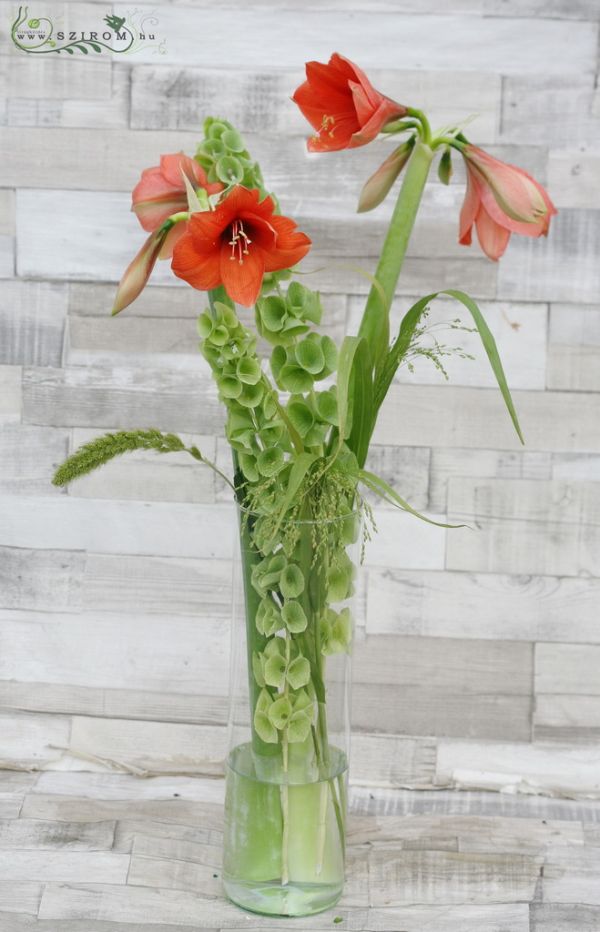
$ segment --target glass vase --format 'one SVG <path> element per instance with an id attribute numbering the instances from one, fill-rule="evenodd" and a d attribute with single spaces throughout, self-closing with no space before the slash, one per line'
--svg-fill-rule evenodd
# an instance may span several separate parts
<path id="1" fill-rule="evenodd" d="M 353 512 L 326 521 L 300 520 L 286 527 L 285 535 L 266 534 L 260 518 L 238 507 L 238 529 L 233 570 L 233 603 L 229 730 L 230 750 L 226 764 L 226 789 L 223 878 L 226 895 L 236 904 L 255 913 L 282 916 L 305 916 L 330 908 L 340 899 L 344 882 L 345 830 L 350 724 L 350 657 L 353 629 L 352 603 L 360 538 L 360 518 Z"/>

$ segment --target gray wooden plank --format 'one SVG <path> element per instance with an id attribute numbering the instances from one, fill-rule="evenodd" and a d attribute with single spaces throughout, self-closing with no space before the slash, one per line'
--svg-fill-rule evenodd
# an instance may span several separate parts
<path id="1" fill-rule="evenodd" d="M 350 810 L 352 816 L 399 817 L 406 819 L 417 816 L 450 815 L 531 819 L 585 822 L 588 833 L 600 822 L 600 806 L 596 800 L 583 798 L 573 799 L 562 797 L 536 796 L 517 793 L 501 793 L 464 789 L 459 793 L 451 789 L 417 789 L 387 788 L 351 785 L 350 796 Z"/>
<path id="2" fill-rule="evenodd" d="M 554 343 L 548 347 L 548 362 L 547 384 L 549 388 L 577 391 L 600 391 L 600 346 L 572 346 L 558 343 Z"/>
<path id="3" fill-rule="evenodd" d="M 166 558 L 135 555 L 119 555 L 88 553 L 86 561 L 83 588 L 83 603 L 89 610 L 114 612 L 133 611 L 151 614 L 191 615 L 200 612 L 211 618 L 229 619 L 231 615 L 231 565 L 228 559 Z"/>
<path id="4" fill-rule="evenodd" d="M 91 773 L 87 772 L 57 772 L 45 772 L 38 776 L 32 792 L 58 796 L 69 796 L 84 799 L 107 801 L 131 801 L 133 805 L 147 801 L 177 800 L 219 804 L 223 806 L 225 789 L 223 780 L 199 777 L 171 776 L 157 776 L 147 780 L 141 780 L 136 776 L 106 772 Z M 197 825 L 197 820 L 191 818 L 189 825 Z"/>
<path id="5" fill-rule="evenodd" d="M 14 882 L 1 880 L 0 885 L 0 916 L 5 913 L 10 915 L 9 919 L 12 920 L 12 914 L 25 914 L 36 916 L 38 912 L 43 890 L 43 885 L 35 882 Z"/>
<path id="6" fill-rule="evenodd" d="M 508 904 L 406 906 L 402 907 L 374 908 L 369 910 L 367 928 L 373 932 L 397 932 L 398 928 L 405 932 L 483 932 L 529 932 L 529 908 L 527 904 Z"/>
<path id="7" fill-rule="evenodd" d="M 534 726 L 534 737 L 540 741 L 556 741 L 562 743 L 597 743 L 600 738 L 600 695 L 569 695 L 537 693 L 535 699 Z"/>
<path id="8" fill-rule="evenodd" d="M 126 609 L 116 613 L 51 613 L 47 611 L 39 612 L 1 611 L 2 629 L 11 649 L 5 649 L 0 657 L 0 675 L 3 679 L 34 683 L 42 682 L 100 688 L 193 694 L 202 689 L 204 695 L 228 696 L 229 626 L 223 624 L 223 617 L 209 617 L 134 614 Z"/>
<path id="9" fill-rule="evenodd" d="M 338 45 L 364 69 L 397 67 L 396 42 L 381 43 L 381 35 L 402 38 L 404 50 L 402 62 L 404 68 L 421 68 L 423 64 L 421 49 L 426 45 L 438 69 L 496 73 L 539 74 L 586 73 L 594 68 L 596 53 L 596 32 L 593 23 L 535 18 L 537 41 L 534 49 L 525 39 L 524 20 L 452 16 L 457 38 L 451 45 L 446 42 L 447 19 L 443 16 L 407 14 L 399 19 L 396 13 L 382 13 L 374 17 L 363 11 L 357 16 L 340 17 L 337 12 L 312 12 L 299 19 L 295 11 L 281 10 L 277 19 L 277 30 L 274 34 L 272 10 L 237 10 L 235 21 L 237 29 L 232 32 L 230 11 L 218 9 L 212 20 L 212 43 L 202 60 L 207 67 L 222 67 L 222 59 L 215 50 L 228 43 L 229 59 L 248 67 L 263 66 L 264 56 L 247 38 L 249 34 L 273 36 L 269 64 L 271 68 L 289 67 L 290 62 L 304 62 L 310 54 L 318 60 L 327 59 L 331 53 L 330 35 L 336 33 Z M 196 64 L 197 50 L 190 35 L 184 6 L 168 5 L 162 10 L 161 29 L 171 38 L 162 61 L 166 64 Z M 137 51 L 136 62 L 155 64 L 154 48 L 148 47 Z M 577 62 L 563 59 L 564 43 L 578 49 Z M 298 79 L 302 77 L 301 68 L 297 67 Z"/>
<path id="10" fill-rule="evenodd" d="M 551 465 L 552 457 L 550 452 L 532 452 L 528 450 L 504 451 L 484 449 L 448 448 L 432 449 L 429 494 L 429 508 L 445 513 L 447 506 L 447 492 L 448 480 L 455 476 L 469 476 L 473 477 L 551 479 Z"/>
<path id="11" fill-rule="evenodd" d="M 535 856 L 501 853 L 491 854 L 430 851 L 405 851 L 387 847 L 371 849 L 369 860 L 369 887 L 373 906 L 427 903 L 434 905 L 441 900 L 445 903 L 482 903 L 528 901 L 532 899 L 543 861 Z"/>
<path id="12" fill-rule="evenodd" d="M 150 282 L 139 297 L 127 310 L 127 320 L 138 317 L 159 318 L 189 318 L 196 319 L 203 307 L 203 296 L 191 288 L 174 288 L 156 285 Z M 109 316 L 115 294 L 115 285 L 111 283 L 71 281 L 68 285 L 68 303 L 69 317 L 86 317 L 101 318 Z M 128 332 L 124 327 L 123 332 Z"/>
<path id="13" fill-rule="evenodd" d="M 416 738 L 404 736 L 369 734 L 357 732 L 352 737 L 352 782 L 358 784 L 385 786 L 420 785 L 431 785 L 436 764 L 436 742 L 430 738 Z"/>
<path id="14" fill-rule="evenodd" d="M 113 884 L 125 883 L 129 865 L 129 856 L 109 851 L 29 850 L 4 850 L 0 848 L 0 867 L 2 871 L 3 882 L 67 882 L 80 883 L 93 882 Z"/>
<path id="15" fill-rule="evenodd" d="M 298 81 L 298 71 L 237 71 L 230 73 L 230 79 L 224 87 L 220 72 L 198 67 L 160 67 L 134 66 L 132 73 L 132 109 L 131 124 L 134 129 L 186 129 L 197 120 L 197 114 L 210 112 L 215 99 L 219 99 L 222 110 L 240 131 L 251 132 L 258 126 L 268 126 L 271 132 L 305 134 L 306 126 L 295 107 L 289 106 L 289 97 Z M 461 108 L 480 115 L 477 126 L 480 139 L 487 142 L 494 141 L 497 126 L 500 94 L 498 75 L 480 74 L 476 79 L 457 70 L 443 80 L 434 72 L 374 69 L 369 74 L 376 87 L 385 87 L 387 95 L 396 99 L 418 99 L 435 124 L 443 125 L 457 118 L 456 102 L 460 100 Z"/>
<path id="16" fill-rule="evenodd" d="M 0 760 L 3 766 L 31 767 L 33 769 L 43 766 L 46 762 L 55 761 L 61 756 L 56 747 L 66 746 L 69 740 L 71 724 L 69 718 L 64 716 L 10 712 L 1 712 L 0 717 L 0 727 L 2 735 L 2 745 L 0 751 Z"/>
<path id="17" fill-rule="evenodd" d="M 594 83 L 592 76 L 581 69 L 579 73 L 552 75 L 542 69 L 537 74 L 505 75 L 503 82 L 502 115 L 499 139 L 520 142 L 525 138 L 535 139 L 538 144 L 549 144 L 558 149 L 563 149 L 566 140 L 586 140 L 588 145 L 598 141 L 599 135 L 598 121 L 594 117 L 592 110 Z"/>
<path id="18" fill-rule="evenodd" d="M 477 696 L 482 693 L 505 695 L 529 695 L 532 682 L 532 647 L 528 643 L 434 638 L 426 640 L 416 637 L 382 636 L 368 637 L 366 641 L 355 645 L 353 672 L 354 682 L 367 684 L 400 683 L 404 686 L 420 686 L 425 682 L 459 694 Z"/>
<path id="19" fill-rule="evenodd" d="M 170 860 L 147 856 L 137 857 L 134 853 L 131 857 L 131 864 L 128 876 L 128 884 L 140 887 L 160 888 L 174 890 L 188 891 L 203 896 L 219 897 L 222 892 L 222 882 L 220 877 L 221 855 L 220 849 L 214 865 L 208 865 L 182 860 Z"/>
<path id="20" fill-rule="evenodd" d="M 75 716 L 72 721 L 71 738 L 69 748 L 76 753 L 116 762 L 128 768 L 154 773 L 221 774 L 223 759 L 227 750 L 226 727 L 220 726 L 155 722 Z"/>
<path id="21" fill-rule="evenodd" d="M 380 412 L 373 440 L 378 443 L 393 443 L 398 441 L 400 424 L 402 443 L 410 446 L 459 447 L 470 449 L 519 449 L 519 444 L 498 391 L 445 386 L 397 386 L 393 385 Z M 514 391 L 513 397 L 529 451 L 574 452 L 600 452 L 600 437 L 597 427 L 600 417 L 600 402 L 595 392 L 577 396 L 567 392 L 552 392 Z"/>
<path id="22" fill-rule="evenodd" d="M 223 529 L 233 528 L 234 513 L 231 505 L 197 505 L 186 503 L 128 502 L 124 503 L 102 500 L 77 499 L 66 496 L 0 496 L 0 505 L 3 515 L 2 544 L 15 547 L 69 550 L 89 550 L 99 553 L 119 553 L 226 559 L 230 558 L 233 535 Z"/>
<path id="23" fill-rule="evenodd" d="M 0 301 L 0 310 L 3 322 L 3 338 L 0 350 L 0 361 L 5 364 L 56 366 L 61 364 L 67 303 L 66 285 L 56 283 L 9 281 L 3 285 Z"/>
<path id="24" fill-rule="evenodd" d="M 531 735 L 531 700 L 529 695 L 518 696 L 495 694 L 454 694 L 447 689 L 436 685 L 414 686 L 379 684 L 364 684 L 359 682 L 353 685 L 353 728 L 360 730 L 409 734 L 516 740 L 529 740 Z"/>
<path id="25" fill-rule="evenodd" d="M 537 240 L 526 237 L 514 237 L 500 266 L 498 280 L 498 297 L 506 299 L 522 299 L 532 301 L 571 301 L 592 303 L 597 300 L 600 278 L 594 258 L 600 245 L 600 211 L 589 209 L 575 209 L 564 208 L 553 221 L 551 233 L 547 239 Z M 569 276 L 564 275 L 564 268 L 569 268 Z"/>
<path id="26" fill-rule="evenodd" d="M 73 824 L 53 822 L 42 820 L 16 819 L 2 819 L 0 823 L 0 849 L 43 850 L 95 851 L 109 850 L 113 846 L 116 822 L 73 823 Z"/>
<path id="27" fill-rule="evenodd" d="M 22 392 L 21 388 L 22 374 L 22 370 L 20 366 L 6 366 L 2 365 L 0 368 L 0 424 L 12 423 L 20 421 L 21 415 L 21 402 Z"/>
<path id="28" fill-rule="evenodd" d="M 600 478 L 600 457 L 587 454 L 562 454 L 558 453 L 552 455 L 552 478 L 558 479 L 575 480 L 585 480 L 598 481 Z"/>
<path id="29" fill-rule="evenodd" d="M 67 369 L 47 368 L 27 368 L 24 374 L 24 419 L 26 423 L 58 426 L 127 428 L 152 427 L 173 431 L 193 431 L 203 433 L 213 433 L 222 429 L 224 415 L 218 402 L 216 389 L 207 374 L 200 379 L 196 372 L 118 367 L 71 367 Z"/>
<path id="30" fill-rule="evenodd" d="M 110 61 L 98 59 L 93 61 L 47 57 L 34 55 L 27 58 L 17 55 L 11 55 L 0 60 L 0 71 L 5 71 L 7 80 L 6 93 L 8 97 L 23 99 L 83 99 L 87 100 L 109 98 L 111 94 L 111 74 Z"/>
<path id="31" fill-rule="evenodd" d="M 81 589 L 86 558 L 82 551 L 50 550 L 41 550 L 26 548 L 0 547 L 0 605 L 2 609 L 35 609 L 46 612 L 50 608 L 54 611 L 74 612 L 79 610 L 81 603 Z"/>
<path id="32" fill-rule="evenodd" d="M 373 444 L 370 449 L 367 464 L 367 468 L 382 478 L 398 490 L 404 499 L 411 503 L 413 507 L 420 509 L 428 507 L 428 495 L 430 452 L 428 448 L 394 446 Z M 378 503 L 382 501 L 373 496 L 373 501 Z"/>
<path id="33" fill-rule="evenodd" d="M 105 800 L 89 799 L 72 796 L 59 796 L 52 794 L 37 793 L 28 795 L 23 806 L 22 814 L 23 818 L 49 819 L 61 822 L 83 822 L 135 818 L 202 826 L 220 830 L 222 826 L 222 805 L 191 802 L 181 799 L 147 800 Z"/>
<path id="34" fill-rule="evenodd" d="M 572 207 L 586 209 L 600 207 L 600 156 L 595 152 L 587 152 L 580 149 L 561 149 L 551 151 L 549 155 L 548 168 L 548 182 L 550 189 L 556 192 L 555 201 L 557 207 Z"/>
<path id="35" fill-rule="evenodd" d="M 0 427 L 0 490 L 5 493 L 48 494 L 52 493 L 61 494 L 63 490 L 57 489 L 51 485 L 51 478 L 56 468 L 67 455 L 68 435 L 66 430 L 61 429 L 15 424 L 5 424 Z"/>
<path id="36" fill-rule="evenodd" d="M 91 915 L 105 921 L 146 922 L 151 915 L 155 923 L 169 923 L 175 927 L 192 924 L 197 929 L 213 929 L 217 927 L 231 929 L 248 928 L 249 916 L 228 902 L 196 895 L 187 891 L 155 889 L 144 887 L 105 885 L 66 885 L 48 884 L 45 888 L 39 912 L 40 919 L 85 919 Z M 318 921 L 329 926 L 335 915 L 343 918 L 345 928 L 353 932 L 363 929 L 367 910 L 350 910 L 340 906 L 321 915 Z M 297 918 L 294 922 L 295 928 L 315 930 L 315 917 Z M 285 920 L 271 919 L 269 924 L 272 929 L 284 929 Z"/>
<path id="37" fill-rule="evenodd" d="M 16 244 L 13 235 L 0 235 L 0 279 L 13 279 L 15 274 L 16 260 Z"/>
<path id="38" fill-rule="evenodd" d="M 6 188 L 0 190 L 0 235 L 7 236 L 13 236 L 15 231 L 15 195 L 13 190 Z"/>
<path id="39" fill-rule="evenodd" d="M 86 715 L 98 717 L 137 719 L 153 721 L 217 725 L 223 725 L 227 722 L 228 700 L 225 696 L 204 695 L 140 690 L 82 686 L 71 684 L 64 684 L 0 680 L 0 708 L 7 710 Z"/>
<path id="40" fill-rule="evenodd" d="M 63 99 L 41 96 L 32 98 L 14 97 L 6 100 L 6 124 L 10 127 L 36 127 L 86 128 L 91 130 L 127 128 L 129 118 L 129 69 L 113 65 L 111 72 L 111 92 L 109 96 L 94 98 L 80 98 L 73 96 Z M 83 68 L 91 62 L 82 62 Z M 48 88 L 48 93 L 53 93 L 52 88 Z"/>
<path id="41" fill-rule="evenodd" d="M 600 684 L 598 676 L 598 665 L 600 661 L 600 645 L 590 645 L 538 643 L 535 647 L 535 688 L 537 693 L 553 693 L 569 695 L 592 696 L 600 696 Z"/>
<path id="42" fill-rule="evenodd" d="M 523 521 L 586 525 L 598 523 L 600 519 L 600 486 L 594 482 L 572 482 L 556 480 L 518 479 L 482 479 L 467 477 L 457 477 L 450 480 L 448 502 L 449 510 L 464 517 L 495 517 L 518 518 Z"/>
<path id="43" fill-rule="evenodd" d="M 150 928 L 147 923 L 130 923 L 97 921 L 89 920 L 62 920 L 60 928 L 61 932 L 149 932 L 173 932 L 174 927 L 170 924 L 152 924 Z M 0 922 L 5 924 L 1 926 L 3 932 L 22 932 L 22 930 L 29 930 L 33 932 L 57 932 L 56 922 L 52 920 L 40 920 L 34 916 L 22 914 L 11 914 L 0 912 Z M 178 932 L 196 932 L 192 926 L 177 926 Z M 216 928 L 205 932 L 220 932 Z"/>
<path id="44" fill-rule="evenodd" d="M 505 575 L 493 573 L 414 571 L 371 568 L 368 573 L 366 628 L 368 634 L 387 634 L 508 640 L 592 642 L 600 642 L 600 632 L 597 622 L 597 606 L 600 595 L 600 582 L 588 578 L 547 576 Z"/>
<path id="45" fill-rule="evenodd" d="M 26 794 L 35 781 L 36 777 L 32 774 L 13 772 L 15 771 L 0 771 L 0 818 L 7 819 L 16 819 L 19 815 Z"/>
<path id="46" fill-rule="evenodd" d="M 571 849 L 558 847 L 549 852 L 545 860 L 543 887 L 545 901 L 551 903 L 565 903 L 593 905 L 600 905 L 600 889 L 597 881 L 600 868 L 600 852 L 594 848 Z"/>
<path id="47" fill-rule="evenodd" d="M 476 788 L 480 789 L 545 793 L 572 796 L 588 796 L 595 799 L 600 798 L 600 775 L 597 762 L 597 748 L 565 745 L 488 742 L 467 742 L 456 739 L 439 739 L 437 748 L 436 782 L 458 788 Z"/>
<path id="48" fill-rule="evenodd" d="M 531 903 L 531 932 L 570 932 L 574 927 L 580 932 L 595 932 L 600 926 L 600 907 L 591 905 L 571 904 L 566 905 L 541 902 Z"/>

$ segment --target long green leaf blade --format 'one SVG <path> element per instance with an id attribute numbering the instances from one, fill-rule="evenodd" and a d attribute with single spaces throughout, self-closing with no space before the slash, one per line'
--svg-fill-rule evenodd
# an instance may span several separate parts
<path id="1" fill-rule="evenodd" d="M 387 482 L 377 475 L 366 470 L 360 470 L 359 475 L 359 479 L 369 488 L 385 500 L 399 508 L 428 523 L 439 527 L 455 529 L 465 527 L 463 524 L 455 525 L 438 522 L 420 513 L 406 502 Z"/>

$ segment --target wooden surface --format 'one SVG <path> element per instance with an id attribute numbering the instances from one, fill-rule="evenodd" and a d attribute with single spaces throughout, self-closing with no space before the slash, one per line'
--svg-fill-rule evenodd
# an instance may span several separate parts
<path id="1" fill-rule="evenodd" d="M 146 932 L 244 929 L 265 932 L 289 928 L 289 921 L 248 915 L 224 900 L 221 889 L 222 779 L 167 777 L 142 780 L 131 776 L 57 773 L 39 775 L 0 773 L 0 928 L 4 932 Z M 600 901 L 597 878 L 600 867 L 600 804 L 486 793 L 376 791 L 351 793 L 346 887 L 342 901 L 335 908 L 316 917 L 294 920 L 293 927 L 314 932 L 335 928 L 362 932 L 592 932 L 600 927 Z"/>
<path id="2" fill-rule="evenodd" d="M 470 527 L 447 532 L 378 506 L 378 527 L 361 580 L 356 639 L 353 776 L 355 786 L 509 788 L 589 799 L 600 794 L 600 264 L 600 97 L 597 78 L 599 0 L 456 0 L 450 7 L 435 0 L 197 0 L 153 5 L 166 51 L 69 59 L 19 54 L 0 29 L 0 399 L 0 766 L 47 770 L 114 769 L 161 773 L 216 773 L 226 746 L 232 518 L 226 487 L 190 460 L 137 453 L 60 492 L 48 483 L 54 467 L 71 449 L 108 428 L 153 426 L 182 433 L 228 470 L 222 411 L 196 345 L 195 318 L 204 306 L 203 296 L 175 281 L 162 263 L 141 299 L 116 320 L 108 315 L 117 280 L 144 237 L 129 207 L 130 192 L 143 168 L 157 163 L 160 153 L 194 149 L 203 116 L 216 112 L 237 122 L 285 209 L 315 241 L 306 281 L 323 290 L 327 333 L 355 332 L 370 282 L 355 267 L 372 271 L 393 201 L 364 217 L 354 214 L 359 188 L 388 152 L 384 143 L 314 159 L 305 154 L 306 124 L 289 100 L 307 58 L 324 58 L 336 48 L 365 67 L 378 87 L 400 101 L 426 109 L 436 126 L 475 115 L 467 134 L 501 158 L 522 166 L 547 185 L 560 211 L 546 241 L 514 238 L 500 264 L 456 243 L 465 169 L 457 161 L 450 188 L 431 177 L 393 308 L 394 327 L 414 298 L 441 287 L 460 287 L 477 297 L 499 344 L 527 441 L 523 449 L 514 436 L 486 361 L 472 334 L 459 340 L 478 360 L 449 360 L 450 385 L 426 363 L 400 373 L 381 414 L 370 462 L 414 507 Z M 451 842 L 446 850 L 379 860 L 369 921 L 373 929 L 395 928 L 383 900 L 394 877 L 417 898 L 420 871 L 437 878 L 452 870 L 464 895 L 485 876 L 497 892 L 510 872 L 507 861 L 464 867 L 464 849 Z M 97 861 L 107 889 L 86 890 L 85 861 L 67 891 L 54 884 L 43 895 L 45 928 L 64 910 L 134 923 L 180 894 L 111 891 L 122 862 L 104 853 Z M 526 929 L 529 898 L 534 929 L 600 928 L 592 901 L 577 914 L 539 898 L 524 867 L 509 894 L 522 905 L 451 906 L 444 929 Z M 92 817 L 86 803 L 43 795 L 44 775 L 27 801 L 30 819 Z M 89 29 L 106 14 L 100 2 L 53 4 L 64 27 Z M 0 893 L 37 911 L 41 881 L 30 875 Z M 397 927 L 438 928 L 440 914 L 403 904 Z M 432 309 L 432 321 L 450 321 L 458 310 L 446 299 Z M 196 906 L 179 905 L 177 915 L 196 925 Z M 7 796 L 7 819 L 19 813 L 15 796 Z M 552 874 L 556 901 L 569 886 Z M 4 23 L 15 14 L 12 4 L 0 3 Z M 208 912 L 216 929 L 234 921 Z"/>

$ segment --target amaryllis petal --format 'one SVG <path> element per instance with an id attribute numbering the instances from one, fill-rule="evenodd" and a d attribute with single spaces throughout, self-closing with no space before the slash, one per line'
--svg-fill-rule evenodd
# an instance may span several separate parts
<path id="1" fill-rule="evenodd" d="M 244 255 L 243 259 L 238 259 L 237 255 L 233 255 L 228 243 L 224 242 L 221 247 L 220 258 L 220 274 L 221 280 L 227 293 L 232 300 L 244 306 L 251 306 L 255 304 L 259 295 L 265 271 L 264 257 L 261 249 L 248 250 L 248 254 Z"/>
<path id="2" fill-rule="evenodd" d="M 306 235 L 299 232 L 291 219 L 275 214 L 275 204 L 271 196 L 260 201 L 260 191 L 237 185 L 212 211 L 192 214 L 187 224 L 185 233 L 176 244 L 173 254 L 172 269 L 175 274 L 200 290 L 206 290 L 222 284 L 232 300 L 247 306 L 254 304 L 259 294 L 265 272 L 289 268 L 298 262 L 309 250 L 311 243 Z"/>
<path id="3" fill-rule="evenodd" d="M 364 145 L 373 140 L 388 121 L 406 115 L 407 109 L 379 93 L 360 69 L 349 60 L 335 52 L 327 64 L 312 61 L 306 64 L 306 80 L 296 91 L 292 98 L 316 131 L 316 135 L 308 140 L 308 151 L 332 151 Z"/>
<path id="4" fill-rule="evenodd" d="M 467 170 L 467 188 L 460 218 L 459 243 L 470 246 L 472 226 L 475 222 L 481 247 L 489 258 L 496 260 L 505 252 L 511 233 L 515 233 L 536 238 L 547 234 L 551 219 L 557 212 L 549 196 L 543 187 L 524 170 L 500 161 L 477 147 L 468 144 L 461 148 Z"/>
<path id="5" fill-rule="evenodd" d="M 132 193 L 132 209 L 136 214 L 143 228 L 149 232 L 157 228 L 172 214 L 187 208 L 188 202 L 184 175 L 194 189 L 203 188 L 209 196 L 223 190 L 223 185 L 219 183 L 209 183 L 205 171 L 195 160 L 181 152 L 161 156 L 160 165 L 144 170 L 140 179 Z"/>

